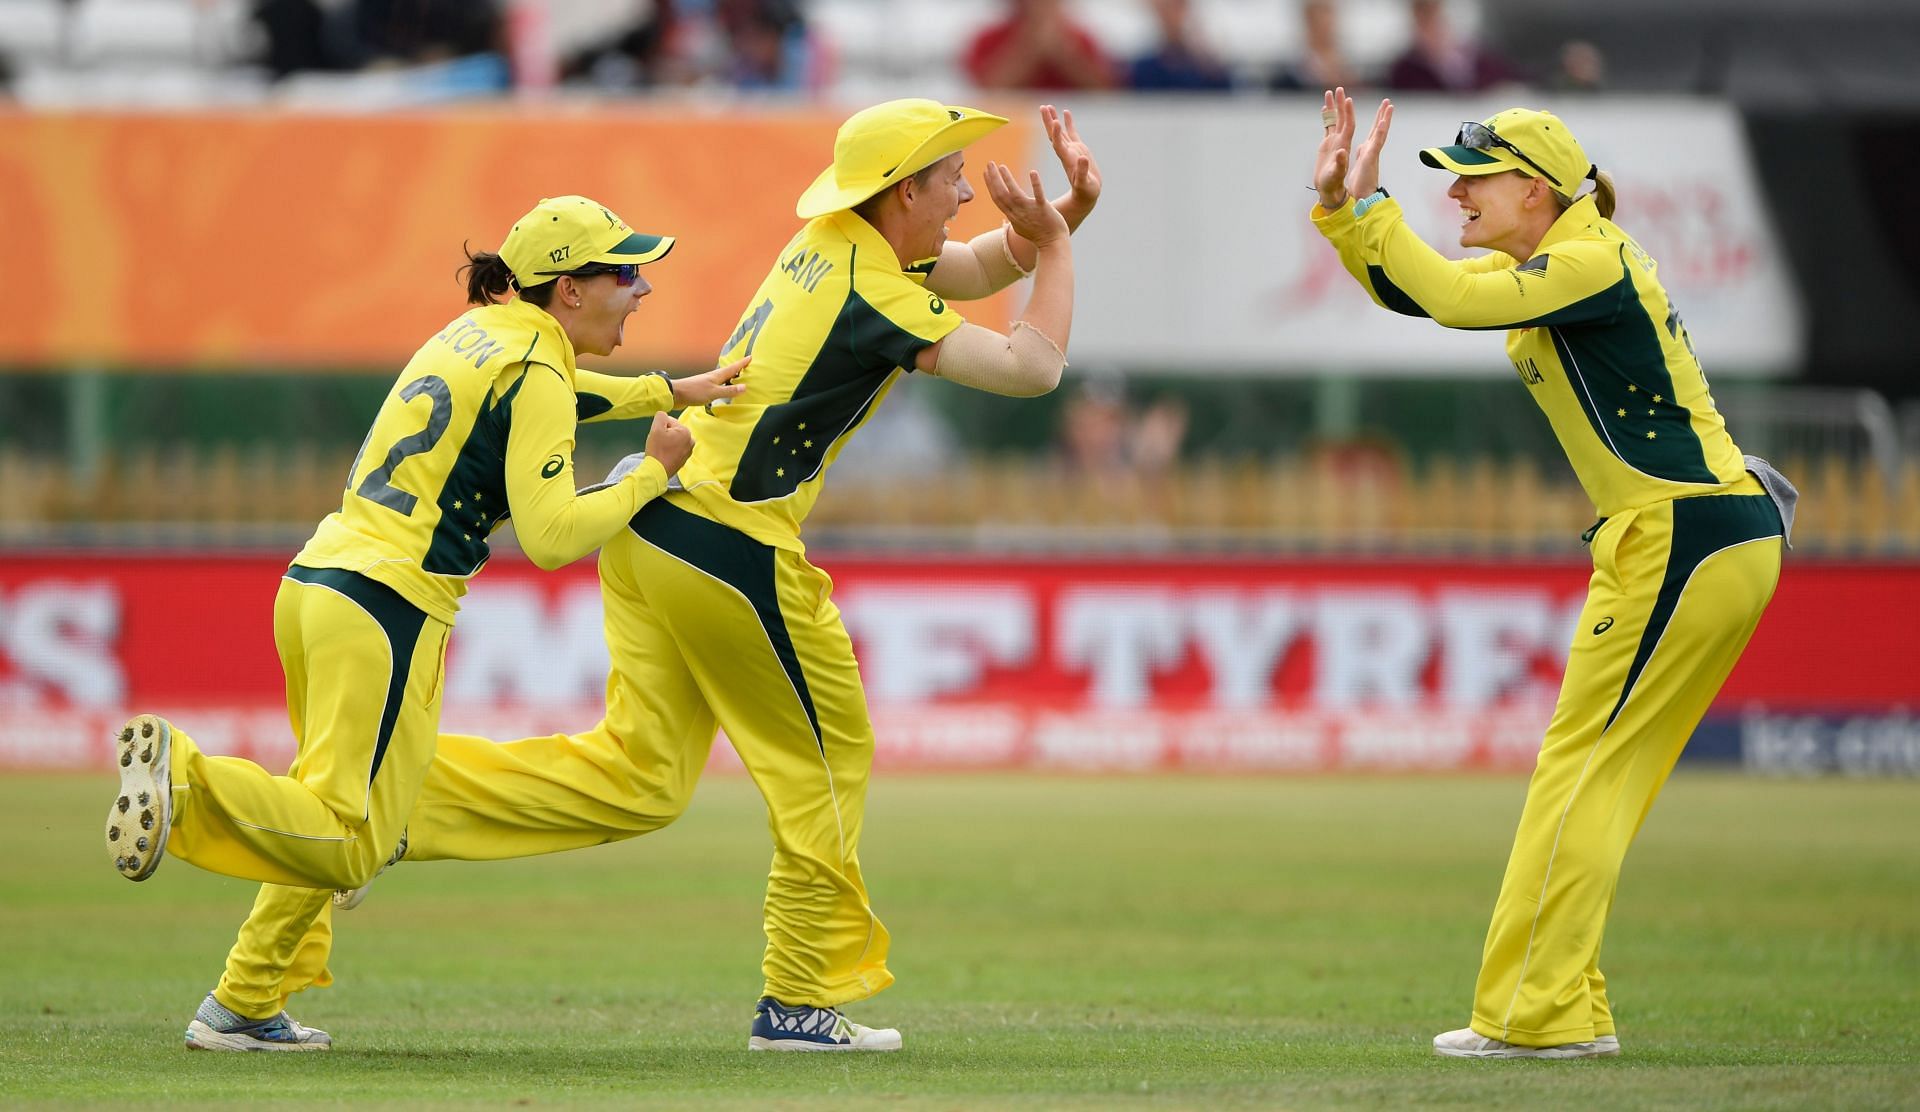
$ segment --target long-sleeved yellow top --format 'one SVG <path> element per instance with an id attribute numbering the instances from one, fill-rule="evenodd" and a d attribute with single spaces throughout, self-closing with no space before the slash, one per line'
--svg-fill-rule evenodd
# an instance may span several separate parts
<path id="1" fill-rule="evenodd" d="M 1507 354 L 1546 416 L 1586 492 L 1601 516 L 1678 497 L 1715 493 L 1745 478 L 1743 455 L 1726 431 L 1678 312 L 1657 279 L 1657 264 L 1633 239 L 1599 212 L 1590 196 L 1575 201 L 1551 226 L 1531 258 L 1523 262 L 1498 252 L 1464 260 L 1449 260 L 1419 239 L 1392 198 L 1379 200 L 1357 219 L 1352 201 L 1331 212 L 1315 205 L 1311 219 L 1337 250 L 1344 266 L 1382 307 L 1458 329 L 1508 329 Z"/>
<path id="2" fill-rule="evenodd" d="M 576 495 L 572 459 L 577 421 L 640 416 L 671 407 L 671 384 L 660 374 L 620 379 L 577 369 L 572 344 L 553 316 L 519 299 L 467 311 L 420 347 L 386 398 L 351 469 L 341 508 L 325 518 L 293 562 L 302 566 L 346 568 L 382 582 L 437 619 L 452 623 L 467 581 L 489 559 L 488 534 L 511 514 L 519 544 L 536 564 L 549 570 L 579 558 L 605 542 L 668 483 L 664 469 L 651 459 L 608 489 Z"/>

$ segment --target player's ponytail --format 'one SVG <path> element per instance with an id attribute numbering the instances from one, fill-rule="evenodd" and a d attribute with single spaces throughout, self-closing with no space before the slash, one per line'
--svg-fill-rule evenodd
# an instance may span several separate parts
<path id="1" fill-rule="evenodd" d="M 1611 219 L 1615 211 L 1617 198 L 1614 181 L 1610 173 L 1591 165 L 1588 175 L 1596 184 L 1593 193 L 1597 211 L 1601 217 Z"/>
<path id="2" fill-rule="evenodd" d="M 457 273 L 464 276 L 469 304 L 482 305 L 498 302 L 513 286 L 513 274 L 500 255 L 484 251 L 474 252 L 463 242 L 463 251 L 468 261 Z"/>

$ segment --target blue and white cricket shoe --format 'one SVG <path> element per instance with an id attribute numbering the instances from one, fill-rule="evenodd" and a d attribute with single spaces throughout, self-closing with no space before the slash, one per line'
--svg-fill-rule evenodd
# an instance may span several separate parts
<path id="1" fill-rule="evenodd" d="M 764 997 L 757 1003 L 749 1043 L 749 1050 L 802 1051 L 898 1051 L 903 1044 L 899 1030 L 869 1028 L 850 1021 L 834 1008 L 782 1004 L 770 997 Z"/>
<path id="2" fill-rule="evenodd" d="M 303 1026 L 284 1011 L 264 1020 L 253 1020 L 238 1015 L 220 1004 L 213 994 L 209 992 L 184 1034 L 186 1048 L 196 1050 L 248 1051 L 325 1051 L 331 1049 L 331 1038 L 326 1032 Z"/>

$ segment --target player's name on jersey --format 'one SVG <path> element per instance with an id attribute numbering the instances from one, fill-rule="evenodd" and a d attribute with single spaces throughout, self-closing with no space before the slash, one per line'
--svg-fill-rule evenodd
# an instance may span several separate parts
<path id="1" fill-rule="evenodd" d="M 796 250 L 781 269 L 792 280 L 811 294 L 822 280 L 834 268 L 834 264 L 821 256 L 818 251 Z"/>
<path id="2" fill-rule="evenodd" d="M 480 368 L 493 356 L 503 350 L 500 342 L 492 338 L 487 331 L 466 317 L 461 317 L 434 337 L 435 341 L 445 344 L 457 355 L 471 362 L 475 367 Z"/>

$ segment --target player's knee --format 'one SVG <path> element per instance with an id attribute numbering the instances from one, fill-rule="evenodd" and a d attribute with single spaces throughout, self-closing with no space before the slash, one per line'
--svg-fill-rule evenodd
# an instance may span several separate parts
<path id="1" fill-rule="evenodd" d="M 350 841 L 348 851 L 332 877 L 326 878 L 328 885 L 337 889 L 352 889 L 361 887 L 371 882 L 384 863 L 384 857 L 378 853 L 372 839 L 364 836 Z"/>

